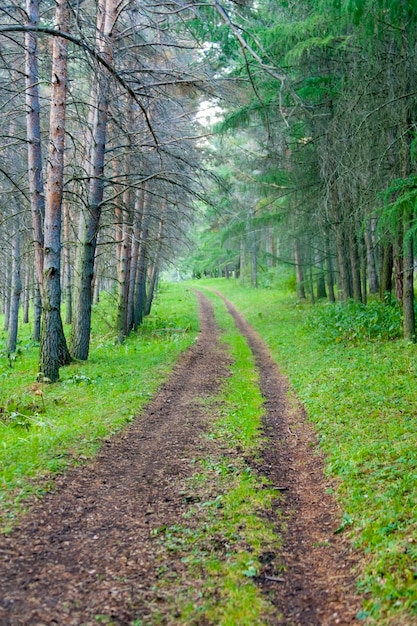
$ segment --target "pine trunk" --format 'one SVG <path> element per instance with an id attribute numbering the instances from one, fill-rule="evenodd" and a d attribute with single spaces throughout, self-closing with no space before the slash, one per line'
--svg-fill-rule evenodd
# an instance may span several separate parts
<path id="1" fill-rule="evenodd" d="M 59 367 L 71 361 L 63 331 L 62 321 L 60 312 L 61 300 L 60 267 L 62 203 L 65 136 L 65 124 L 67 85 L 67 65 L 68 43 L 64 38 L 54 37 L 53 45 L 50 123 L 50 136 L 48 153 L 47 184 L 44 229 L 44 255 L 42 309 L 40 369 L 45 378 L 52 382 L 59 379 Z M 67 32 L 69 27 L 70 11 L 67 0 L 58 0 L 55 17 L 57 29 Z"/>
<path id="2" fill-rule="evenodd" d="M 44 184 L 43 185 L 40 115 L 38 58 L 37 53 L 37 32 L 26 32 L 25 37 L 26 112 L 29 188 L 35 259 L 36 274 L 41 290 L 43 282 L 43 251 L 44 245 L 43 226 L 45 211 Z M 27 25 L 35 28 L 39 23 L 39 0 L 26 0 Z"/>
<path id="3" fill-rule="evenodd" d="M 403 291 L 403 327 L 404 339 L 415 342 L 415 322 L 414 299 L 414 285 L 413 281 L 414 265 L 413 239 L 410 230 L 412 226 L 412 216 L 407 216 L 404 221 L 404 268 Z"/>
<path id="4" fill-rule="evenodd" d="M 17 215 L 14 219 L 15 225 L 15 231 L 13 236 L 12 249 L 12 276 L 11 285 L 10 308 L 10 314 L 8 330 L 7 352 L 10 354 L 16 351 L 18 331 L 18 319 L 21 291 L 22 293 L 21 270 L 20 237 L 20 221 Z"/>
<path id="5" fill-rule="evenodd" d="M 77 251 L 73 289 L 73 319 L 70 344 L 72 357 L 83 361 L 88 358 L 90 342 L 91 326 L 91 313 L 93 289 L 94 265 L 96 245 L 101 216 L 101 210 L 104 193 L 104 171 L 109 102 L 109 89 L 108 76 L 101 71 L 97 77 L 97 81 L 92 91 L 91 109 L 94 113 L 94 118 L 90 153 L 85 167 L 90 176 L 88 195 L 88 209 L 81 212 L 78 235 L 79 244 Z M 118 15 L 118 7 L 115 0 L 101 0 L 98 7 L 97 22 L 97 35 L 96 42 L 99 51 L 109 63 L 112 59 L 112 39 L 113 31 Z"/>

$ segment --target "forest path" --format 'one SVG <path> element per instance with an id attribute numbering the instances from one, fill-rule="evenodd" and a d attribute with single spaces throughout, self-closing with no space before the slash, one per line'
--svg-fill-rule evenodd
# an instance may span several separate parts
<path id="1" fill-rule="evenodd" d="M 153 534 L 154 529 L 181 523 L 189 503 L 181 490 L 185 479 L 195 471 L 191 459 L 204 454 L 204 442 L 198 435 L 208 428 L 209 415 L 202 400 L 217 394 L 228 372 L 229 356 L 220 339 L 210 302 L 200 294 L 201 331 L 195 345 L 182 356 L 172 375 L 145 412 L 123 433 L 105 442 L 99 455 L 85 466 L 72 469 L 56 479 L 55 489 L 32 507 L 10 535 L 0 538 L 0 626 L 95 625 L 100 622 L 122 625 L 145 624 L 175 624 L 175 617 L 164 615 L 164 598 L 155 593 L 158 569 L 163 561 L 160 547 Z M 281 533 L 287 524 L 283 553 L 276 558 L 287 567 L 282 582 L 271 580 L 278 566 L 274 557 L 265 567 L 272 574 L 260 580 L 269 598 L 284 616 L 275 622 L 284 625 L 321 626 L 354 623 L 358 605 L 350 572 L 351 557 L 341 537 L 333 533 L 340 515 L 333 499 L 326 491 L 322 463 L 313 445 L 314 437 L 299 408 L 291 408 L 287 400 L 287 386 L 263 343 L 229 303 L 229 310 L 254 353 L 260 370 L 262 390 L 266 400 L 265 432 L 269 440 L 259 470 L 284 492 L 278 508 L 285 513 L 273 519 Z M 184 568 L 180 558 L 171 555 L 169 568 L 180 575 Z M 159 612 L 158 622 L 153 620 L 154 611 Z"/>

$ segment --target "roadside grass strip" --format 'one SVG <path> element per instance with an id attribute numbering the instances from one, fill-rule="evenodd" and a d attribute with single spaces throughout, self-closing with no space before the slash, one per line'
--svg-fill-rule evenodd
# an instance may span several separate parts
<path id="1" fill-rule="evenodd" d="M 359 589 L 365 596 L 364 606 L 358 617 L 370 624 L 408 626 L 417 622 L 417 350 L 415 345 L 399 340 L 387 340 L 387 321 L 383 320 L 371 339 L 366 311 L 360 309 L 360 318 L 355 314 L 348 320 L 348 309 L 344 310 L 342 324 L 339 312 L 327 304 L 310 305 L 296 301 L 295 295 L 262 288 L 256 290 L 240 287 L 236 281 L 210 280 L 203 284 L 221 292 L 234 303 L 263 338 L 283 372 L 287 375 L 315 427 L 318 439 L 327 459 L 327 472 L 337 481 L 336 495 L 344 513 L 338 531 L 345 533 L 362 553 L 362 563 L 358 573 Z M 331 321 L 338 316 L 338 329 Z"/>
<path id="2" fill-rule="evenodd" d="M 219 396 L 204 400 L 205 409 L 216 416 L 210 431 L 206 436 L 201 448 L 210 452 L 193 461 L 197 471 L 184 486 L 184 498 L 189 504 L 182 525 L 154 530 L 154 535 L 166 551 L 174 551 L 180 557 L 185 569 L 179 578 L 165 565 L 156 592 L 170 597 L 173 604 L 172 613 L 177 625 L 211 623 L 226 626 L 259 626 L 272 623 L 275 610 L 262 593 L 256 581 L 262 570 L 262 555 L 278 552 L 279 539 L 265 514 L 280 494 L 270 487 L 267 480 L 252 470 L 251 463 L 257 459 L 264 440 L 261 431 L 261 420 L 263 413 L 263 399 L 260 393 L 258 375 L 250 349 L 219 298 L 206 293 L 211 298 L 215 307 L 216 318 L 223 331 L 222 339 L 230 351 L 232 362 L 230 373 Z"/>
<path id="3" fill-rule="evenodd" d="M 194 294 L 183 285 L 163 285 L 152 313 L 138 330 L 121 344 L 116 343 L 115 322 L 115 304 L 110 296 L 103 294 L 101 303 L 94 308 L 92 342 L 90 357 L 87 362 L 75 362 L 60 371 L 60 381 L 53 385 L 36 382 L 38 366 L 38 347 L 30 338 L 28 325 L 22 326 L 17 352 L 11 363 L 4 350 L 0 354 L 0 531 L 7 532 L 16 523 L 16 517 L 31 497 L 39 497 L 52 486 L 53 474 L 63 472 L 67 466 L 83 463 L 98 451 L 102 440 L 119 431 L 135 418 L 167 378 L 179 356 L 195 339 L 198 327 L 198 314 Z M 0 334 L 0 342 L 5 343 L 5 332 Z"/>

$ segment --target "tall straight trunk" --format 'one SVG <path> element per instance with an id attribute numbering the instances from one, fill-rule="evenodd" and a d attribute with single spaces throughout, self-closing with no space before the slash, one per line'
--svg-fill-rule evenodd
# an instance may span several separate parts
<path id="1" fill-rule="evenodd" d="M 23 315 L 23 323 L 28 325 L 29 321 L 30 295 L 30 289 L 31 283 L 33 279 L 32 264 L 31 265 L 32 260 L 31 256 L 26 255 L 26 260 L 25 269 L 24 288 L 24 292 Z"/>
<path id="2" fill-rule="evenodd" d="M 327 297 L 325 281 L 325 274 L 323 265 L 323 261 L 319 253 L 316 253 L 316 258 L 315 263 L 318 270 L 316 279 L 317 289 L 317 298 L 320 299 Z"/>
<path id="3" fill-rule="evenodd" d="M 257 234 L 252 224 L 253 211 L 250 211 L 251 225 L 250 242 L 250 261 L 251 279 L 251 283 L 252 287 L 258 287 L 258 245 Z"/>
<path id="4" fill-rule="evenodd" d="M 310 253 L 309 270 L 308 274 L 309 278 L 309 288 L 311 300 L 311 303 L 314 304 L 316 300 L 314 290 L 313 266 L 313 263 L 311 257 L 311 247 L 310 249 Z"/>
<path id="5" fill-rule="evenodd" d="M 414 285 L 413 281 L 414 267 L 414 260 L 413 239 L 410 230 L 412 226 L 412 216 L 406 215 L 404 218 L 404 268 L 403 291 L 403 330 L 404 338 L 409 341 L 415 341 L 415 322 L 414 299 Z"/>
<path id="6" fill-rule="evenodd" d="M 295 241 L 294 246 L 294 256 L 296 272 L 296 280 L 297 294 L 299 299 L 305 299 L 306 295 L 305 296 L 304 276 L 303 267 L 302 263 L 300 250 L 298 241 Z"/>
<path id="7" fill-rule="evenodd" d="M 70 237 L 70 210 L 68 202 L 64 202 L 64 237 L 63 254 L 64 270 L 63 274 L 64 278 L 64 288 L 66 308 L 65 319 L 65 324 L 71 324 L 72 320 L 72 277 L 71 260 Z"/>
<path id="8" fill-rule="evenodd" d="M 93 89 L 91 109 L 94 113 L 91 148 L 86 168 L 90 176 L 88 195 L 88 209 L 81 211 L 78 234 L 79 244 L 77 250 L 73 291 L 73 319 L 70 344 L 72 357 L 83 361 L 88 358 L 90 342 L 91 326 L 92 286 L 94 274 L 94 265 L 97 237 L 100 224 L 101 212 L 104 193 L 104 170 L 109 101 L 109 78 L 104 72 L 100 72 L 97 77 L 97 82 Z M 100 0 L 98 4 L 96 45 L 99 51 L 109 63 L 112 59 L 112 39 L 113 31 L 118 15 L 118 5 L 116 0 Z"/>
<path id="9" fill-rule="evenodd" d="M 18 331 L 18 317 L 21 292 L 22 292 L 21 271 L 20 237 L 20 221 L 18 215 L 14 219 L 14 230 L 12 246 L 12 277 L 11 284 L 10 307 L 10 315 L 8 331 L 7 351 L 9 354 L 15 352 L 16 350 Z"/>
<path id="10" fill-rule="evenodd" d="M 393 247 L 391 242 L 386 241 L 383 246 L 381 253 L 381 260 L 380 283 L 380 295 L 381 299 L 384 298 L 387 293 L 391 295 L 392 289 L 393 258 Z"/>
<path id="11" fill-rule="evenodd" d="M 361 288 L 362 296 L 362 303 L 367 305 L 367 260 L 366 247 L 364 238 L 360 237 L 358 243 L 358 247 L 360 263 Z"/>
<path id="12" fill-rule="evenodd" d="M 159 269 L 158 265 L 153 265 L 151 275 L 149 280 L 146 301 L 144 311 L 144 315 L 146 316 L 150 314 L 154 297 L 157 289 L 159 277 Z"/>
<path id="13" fill-rule="evenodd" d="M 135 306 L 135 293 L 137 281 L 137 277 L 139 258 L 139 252 L 143 213 L 145 193 L 143 188 L 139 193 L 136 199 L 135 204 L 133 222 L 133 233 L 132 240 L 131 259 L 129 277 L 129 285 L 127 307 L 126 327 L 127 333 L 130 333 L 134 326 Z"/>
<path id="14" fill-rule="evenodd" d="M 351 223 L 348 241 L 350 262 L 350 266 L 351 270 L 350 272 L 352 283 L 352 293 L 354 300 L 358 302 L 362 302 L 361 276 L 360 273 L 360 262 L 358 250 L 358 244 L 356 235 L 354 229 L 355 225 Z"/>
<path id="15" fill-rule="evenodd" d="M 242 235 L 240 238 L 240 280 L 241 284 L 244 284 L 246 279 L 246 248 L 245 239 Z"/>
<path id="16" fill-rule="evenodd" d="M 400 220 L 396 226 L 396 232 L 393 238 L 393 276 L 395 297 L 400 304 L 403 300 L 404 282 L 404 225 Z"/>
<path id="17" fill-rule="evenodd" d="M 379 290 L 379 283 L 377 271 L 376 248 L 374 233 L 375 226 L 374 225 L 376 219 L 372 218 L 367 220 L 365 228 L 365 236 L 366 254 L 369 290 L 369 294 L 377 294 Z"/>
<path id="18" fill-rule="evenodd" d="M 26 116 L 28 159 L 29 189 L 35 260 L 36 274 L 41 290 L 43 283 L 43 254 L 44 244 L 43 225 L 45 213 L 45 203 L 42 164 L 40 113 L 38 60 L 37 51 L 37 35 L 34 31 L 25 33 L 25 64 L 26 88 L 25 92 L 26 102 Z M 39 0 L 26 0 L 26 17 L 28 26 L 35 27 L 39 25 Z"/>
<path id="19" fill-rule="evenodd" d="M 160 217 L 158 228 L 157 239 L 149 276 L 148 289 L 144 310 L 144 315 L 149 315 L 150 313 L 156 287 L 158 280 L 161 261 L 161 254 L 163 242 L 164 230 L 165 204 Z"/>
<path id="20" fill-rule="evenodd" d="M 140 242 L 138 263 L 137 278 L 135 293 L 134 322 L 134 331 L 142 324 L 146 299 L 146 281 L 148 258 L 148 247 L 149 225 L 149 216 L 147 212 L 146 206 L 144 206 L 144 212 L 142 222 L 142 228 Z"/>
<path id="21" fill-rule="evenodd" d="M 126 325 L 127 313 L 127 306 L 129 286 L 129 271 L 131 248 L 130 244 L 132 235 L 130 223 L 128 223 L 129 217 L 124 211 L 123 216 L 122 239 L 117 266 L 118 286 L 117 313 L 117 321 L 118 339 L 121 344 L 128 333 Z"/>
<path id="22" fill-rule="evenodd" d="M 33 341 L 40 341 L 41 337 L 41 325 L 42 307 L 42 303 L 39 285 L 36 280 L 34 290 L 34 300 L 33 298 L 34 306 L 34 310 L 33 333 Z"/>
<path id="23" fill-rule="evenodd" d="M 339 224 L 336 229 L 336 237 L 337 255 L 340 285 L 342 299 L 347 300 L 353 296 L 352 285 L 350 273 L 350 261 L 347 250 L 345 235 L 343 229 L 343 224 Z"/>
<path id="24" fill-rule="evenodd" d="M 9 326 L 10 314 L 11 290 L 12 274 L 12 258 L 8 254 L 7 258 L 5 270 L 4 291 L 4 330 L 8 331 Z"/>
<path id="25" fill-rule="evenodd" d="M 67 93 L 67 70 L 68 40 L 54 36 L 52 59 L 52 75 L 50 121 L 50 133 L 48 155 L 46 200 L 44 228 L 44 268 L 43 279 L 40 369 L 46 379 L 55 382 L 59 377 L 59 367 L 71 361 L 65 339 L 60 311 L 61 299 L 60 269 L 62 204 L 65 134 L 66 101 Z M 56 29 L 69 32 L 70 8 L 67 0 L 57 0 L 55 17 Z"/>
<path id="26" fill-rule="evenodd" d="M 92 304 L 98 304 L 100 300 L 100 294 L 102 286 L 101 278 L 99 274 L 100 262 L 99 246 L 100 232 L 97 235 L 96 247 L 94 257 L 94 271 L 91 290 L 93 295 L 92 296 Z"/>
<path id="27" fill-rule="evenodd" d="M 129 291 L 132 286 L 134 290 L 134 282 L 131 286 L 130 278 L 132 255 L 132 245 L 134 225 L 133 226 L 135 204 L 133 190 L 129 186 L 124 192 L 122 198 L 122 209 L 120 212 L 121 226 L 119 255 L 117 268 L 118 280 L 117 326 L 119 343 L 123 341 L 130 331 L 128 319 Z M 130 158 L 126 163 L 126 172 L 130 172 Z M 133 121 L 130 117 L 131 124 L 133 125 Z M 133 271 L 136 272 L 136 267 Z"/>
<path id="28" fill-rule="evenodd" d="M 326 232 L 324 241 L 325 245 L 325 256 L 326 276 L 326 280 L 328 295 L 330 302 L 335 302 L 334 281 L 334 276 L 332 258 L 330 247 L 330 238 L 328 232 Z"/>

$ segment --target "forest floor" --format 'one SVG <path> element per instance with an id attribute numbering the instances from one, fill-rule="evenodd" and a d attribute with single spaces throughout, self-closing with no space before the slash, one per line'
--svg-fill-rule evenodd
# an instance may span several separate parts
<path id="1" fill-rule="evenodd" d="M 102 623 L 121 625 L 177 624 L 170 604 L 157 585 L 163 564 L 180 579 L 185 567 L 180 553 L 165 553 L 154 531 L 181 523 L 190 505 L 190 497 L 184 497 L 184 482 L 195 470 L 192 460 L 205 453 L 205 447 L 216 444 L 200 436 L 207 430 L 213 411 L 207 409 L 203 399 L 216 395 L 229 371 L 230 356 L 222 343 L 210 301 L 199 294 L 201 330 L 197 341 L 180 359 L 172 375 L 146 410 L 123 433 L 106 440 L 95 459 L 56 478 L 54 489 L 32 505 L 11 533 L 0 538 L 0 624 L 4 626 L 81 625 L 90 626 Z M 346 625 L 355 623 L 360 604 L 352 571 L 356 558 L 343 534 L 334 534 L 342 518 L 324 473 L 314 434 L 298 404 L 289 399 L 287 383 L 263 343 L 231 304 L 226 304 L 255 356 L 265 403 L 264 434 L 266 443 L 255 469 L 278 489 L 282 496 L 267 515 L 283 538 L 281 553 L 265 554 L 263 573 L 256 580 L 275 610 L 265 623 L 298 626 Z M 209 621 L 194 622 L 205 626 Z"/>

